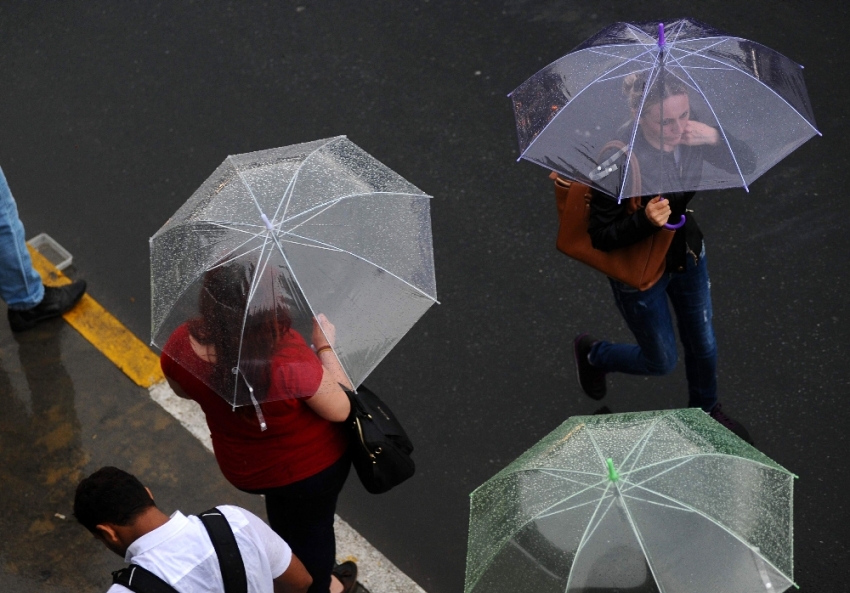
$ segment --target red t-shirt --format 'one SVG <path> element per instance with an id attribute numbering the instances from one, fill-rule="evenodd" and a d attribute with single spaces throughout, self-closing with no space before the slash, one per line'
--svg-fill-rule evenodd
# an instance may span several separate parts
<path id="1" fill-rule="evenodd" d="M 262 431 L 254 413 L 235 412 L 230 404 L 212 390 L 202 378 L 209 382 L 213 365 L 197 356 L 191 346 L 187 324 L 182 324 L 171 336 L 163 349 L 161 364 L 164 374 L 179 385 L 203 409 L 211 435 L 215 455 L 224 476 L 236 487 L 247 490 L 258 490 L 286 485 L 311 476 L 329 467 L 343 455 L 347 446 L 343 425 L 322 419 L 303 400 L 315 394 L 321 383 L 323 368 L 318 358 L 296 331 L 290 330 L 284 335 L 271 359 L 272 373 L 268 402 L 261 405 L 268 430 Z"/>

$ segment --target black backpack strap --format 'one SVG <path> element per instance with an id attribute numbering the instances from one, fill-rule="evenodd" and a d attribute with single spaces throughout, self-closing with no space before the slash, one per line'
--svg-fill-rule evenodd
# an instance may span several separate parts
<path id="1" fill-rule="evenodd" d="M 247 578 L 243 560 L 230 524 L 219 509 L 215 507 L 198 515 L 207 530 L 215 550 L 217 554 L 224 584 L 225 593 L 247 593 Z"/>
<path id="2" fill-rule="evenodd" d="M 119 584 L 137 593 L 178 593 L 174 588 L 161 578 L 142 567 L 135 564 L 131 564 L 126 568 L 113 572 L 113 584 Z"/>

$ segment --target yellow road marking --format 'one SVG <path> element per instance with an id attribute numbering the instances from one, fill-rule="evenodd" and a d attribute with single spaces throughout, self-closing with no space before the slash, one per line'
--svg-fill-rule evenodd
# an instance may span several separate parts
<path id="1" fill-rule="evenodd" d="M 87 293 L 72 310 L 64 314 L 63 318 L 138 385 L 147 388 L 165 379 L 160 367 L 159 358 L 151 349 L 128 330 L 114 317 L 92 298 Z M 44 284 L 50 286 L 59 286 L 70 283 L 70 279 L 66 276 L 37 251 L 28 245 L 34 268 L 41 274 Z"/>

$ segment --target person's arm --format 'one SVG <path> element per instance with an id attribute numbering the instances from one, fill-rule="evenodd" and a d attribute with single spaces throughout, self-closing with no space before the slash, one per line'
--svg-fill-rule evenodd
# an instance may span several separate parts
<path id="1" fill-rule="evenodd" d="M 292 552 L 288 544 L 261 519 L 249 511 L 236 507 L 225 507 L 225 511 L 235 508 L 243 515 L 250 525 L 254 532 L 254 541 L 264 549 L 272 575 L 279 573 L 273 580 L 273 589 L 275 593 L 305 593 L 312 583 L 312 578 L 302 563 Z"/>
<path id="2" fill-rule="evenodd" d="M 682 137 L 682 143 L 689 146 L 703 146 L 703 158 L 714 166 L 730 173 L 736 173 L 739 169 L 742 174 L 746 175 L 752 173 L 755 169 L 757 160 L 754 152 L 749 145 L 726 132 L 724 137 L 716 128 L 695 120 L 690 120 Z"/>
<path id="3" fill-rule="evenodd" d="M 350 390 L 351 385 L 334 352 L 330 348 L 335 340 L 335 328 L 324 315 L 320 313 L 313 321 L 312 342 L 323 365 L 323 374 L 320 386 L 314 395 L 306 399 L 305 403 L 322 418 L 334 422 L 344 422 L 350 414 L 350 402 L 341 385 Z"/>
<path id="4" fill-rule="evenodd" d="M 306 593 L 312 583 L 313 579 L 306 569 L 301 561 L 294 555 L 292 555 L 289 565 L 285 571 L 279 576 L 273 579 L 273 587 L 274 593 Z"/>
<path id="5" fill-rule="evenodd" d="M 592 189 L 593 195 L 590 206 L 590 212 L 588 230 L 594 248 L 603 251 L 608 251 L 629 246 L 643 240 L 659 230 L 659 226 L 647 216 L 656 209 L 662 210 L 666 200 L 659 205 L 659 200 L 655 199 L 647 206 L 649 213 L 646 208 L 641 208 L 632 214 L 626 214 L 626 202 L 618 203 L 616 199 Z M 663 219 L 663 210 L 658 216 Z M 666 212 L 669 216 L 669 204 Z"/>

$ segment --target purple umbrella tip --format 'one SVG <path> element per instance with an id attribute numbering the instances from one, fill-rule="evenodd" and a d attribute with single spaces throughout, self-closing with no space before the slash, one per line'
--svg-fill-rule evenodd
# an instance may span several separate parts
<path id="1" fill-rule="evenodd" d="M 666 44 L 664 30 L 664 25 L 663 23 L 659 23 L 658 28 L 658 43 L 659 47 L 663 47 Z"/>

